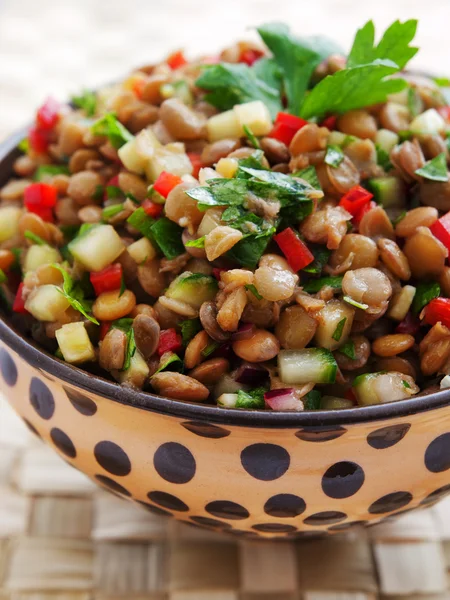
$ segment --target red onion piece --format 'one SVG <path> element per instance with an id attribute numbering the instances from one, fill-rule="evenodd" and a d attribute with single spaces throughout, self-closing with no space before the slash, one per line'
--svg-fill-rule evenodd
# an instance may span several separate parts
<path id="1" fill-rule="evenodd" d="M 262 385 L 267 379 L 269 374 L 267 370 L 263 367 L 256 365 L 248 363 L 243 363 L 237 370 L 234 375 L 234 379 L 238 382 L 244 384 L 254 386 Z"/>
<path id="2" fill-rule="evenodd" d="M 249 339 L 253 336 L 254 330 L 254 325 L 249 323 L 240 326 L 238 330 L 234 333 L 233 333 L 231 337 L 231 341 L 239 341 L 247 339 Z"/>
<path id="3" fill-rule="evenodd" d="M 269 391 L 264 394 L 265 403 L 267 407 L 275 411 L 302 411 L 304 407 L 302 401 L 297 398 L 295 394 L 295 390 L 292 388 L 283 388 Z"/>

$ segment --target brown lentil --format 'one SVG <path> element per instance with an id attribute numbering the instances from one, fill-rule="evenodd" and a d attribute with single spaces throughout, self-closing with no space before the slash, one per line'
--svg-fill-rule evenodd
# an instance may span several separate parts
<path id="1" fill-rule="evenodd" d="M 408 237 L 414 234 L 418 227 L 430 227 L 439 217 L 437 209 L 430 206 L 424 206 L 422 207 L 418 207 L 407 212 L 403 218 L 398 222 L 395 228 L 395 234 L 399 237 Z"/>
<path id="2" fill-rule="evenodd" d="M 132 311 L 136 304 L 136 298 L 133 292 L 126 290 L 120 295 L 120 290 L 113 290 L 115 291 L 105 292 L 99 295 L 95 301 L 92 308 L 93 315 L 100 321 L 113 321 L 126 316 Z"/>
<path id="3" fill-rule="evenodd" d="M 250 338 L 233 342 L 232 347 L 236 355 L 249 362 L 263 362 L 273 359 L 278 353 L 280 348 L 280 344 L 278 340 L 274 335 L 267 331 L 262 329 L 256 329 Z"/>
<path id="4" fill-rule="evenodd" d="M 121 370 L 124 364 L 127 345 L 127 337 L 124 332 L 116 328 L 112 328 L 107 333 L 100 345 L 99 357 L 98 357 L 100 366 L 107 371 L 117 370 Z"/>
<path id="5" fill-rule="evenodd" d="M 229 371 L 229 362 L 223 358 L 213 358 L 202 363 L 189 372 L 189 376 L 199 381 L 205 385 L 214 385 L 220 381 L 224 374 Z"/>
<path id="6" fill-rule="evenodd" d="M 202 402 L 206 401 L 209 395 L 209 389 L 194 378 L 179 373 L 171 372 L 161 372 L 154 375 L 151 379 L 151 384 L 155 391 L 163 396 L 184 401 Z"/>
<path id="7" fill-rule="evenodd" d="M 375 340 L 372 344 L 372 349 L 375 354 L 382 357 L 390 357 L 395 356 L 404 352 L 411 348 L 414 344 L 415 341 L 413 336 L 408 334 L 392 334 L 390 335 L 383 336 Z"/>
<path id="8" fill-rule="evenodd" d="M 132 328 L 133 326 L 134 336 L 137 348 L 144 358 L 146 360 L 150 359 L 157 349 L 159 341 L 160 327 L 157 321 L 150 316 L 140 313 L 134 318 Z"/>
<path id="9" fill-rule="evenodd" d="M 397 277 L 402 280 L 408 280 L 411 276 L 411 271 L 406 256 L 400 249 L 396 242 L 386 238 L 380 238 L 377 243 L 380 253 L 380 257 L 383 262 L 395 277 Z"/>

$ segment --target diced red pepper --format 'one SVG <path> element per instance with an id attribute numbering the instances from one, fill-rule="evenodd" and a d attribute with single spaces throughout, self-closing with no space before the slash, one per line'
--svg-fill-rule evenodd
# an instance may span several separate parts
<path id="1" fill-rule="evenodd" d="M 187 154 L 189 158 L 193 168 L 193 174 L 192 172 L 193 177 L 198 178 L 199 172 L 200 169 L 204 166 L 201 160 L 201 155 L 200 153 L 192 152 L 188 152 Z"/>
<path id="2" fill-rule="evenodd" d="M 239 58 L 239 62 L 244 63 L 245 63 L 250 66 L 251 66 L 265 54 L 261 51 L 256 49 L 247 49 L 242 51 Z"/>
<path id="3" fill-rule="evenodd" d="M 24 284 L 23 282 L 19 285 L 13 304 L 13 311 L 19 313 L 24 314 L 28 314 L 28 312 L 25 307 L 25 302 L 23 298 L 23 290 Z"/>
<path id="4" fill-rule="evenodd" d="M 273 237 L 274 239 L 284 254 L 291 268 L 296 272 L 302 269 L 315 260 L 314 257 L 308 248 L 296 234 L 292 228 L 287 228 Z"/>
<path id="5" fill-rule="evenodd" d="M 143 94 L 143 90 L 146 84 L 146 78 L 144 77 L 136 77 L 132 84 L 132 90 L 138 99 L 142 99 Z"/>
<path id="6" fill-rule="evenodd" d="M 102 293 L 120 289 L 122 282 L 122 278 L 123 272 L 121 264 L 117 263 L 107 267 L 101 271 L 97 272 L 90 272 L 90 281 L 94 288 L 96 294 L 98 297 Z"/>
<path id="7" fill-rule="evenodd" d="M 410 312 L 408 312 L 405 317 L 398 325 L 395 329 L 396 333 L 403 334 L 409 334 L 415 336 L 418 332 L 420 328 L 420 323 L 419 319 Z"/>
<path id="8" fill-rule="evenodd" d="M 40 129 L 49 130 L 53 129 L 59 120 L 61 107 L 60 103 L 50 96 L 44 103 L 37 111 L 36 120 L 37 125 Z"/>
<path id="9" fill-rule="evenodd" d="M 165 330 L 161 331 L 159 340 L 159 344 L 157 350 L 158 355 L 161 356 L 167 352 L 172 352 L 176 353 L 182 349 L 182 337 L 176 332 L 174 328 L 172 328 Z"/>
<path id="10" fill-rule="evenodd" d="M 24 192 L 24 204 L 28 211 L 36 214 L 41 217 L 44 221 L 53 222 L 53 214 L 52 209 L 55 205 L 57 200 L 57 189 L 51 185 L 43 183 L 33 183 L 26 188 Z"/>
<path id="11" fill-rule="evenodd" d="M 348 400 L 349 400 L 355 404 L 356 404 L 356 396 L 353 389 L 352 388 L 348 388 L 344 395 L 344 397 Z"/>
<path id="12" fill-rule="evenodd" d="M 325 127 L 326 127 L 331 131 L 335 129 L 336 127 L 337 120 L 337 116 L 336 115 L 332 115 L 324 119 L 320 124 L 320 126 Z"/>
<path id="13" fill-rule="evenodd" d="M 182 50 L 178 50 L 180 51 L 175 52 L 169 56 L 167 60 L 167 64 L 174 70 L 179 68 L 189 63 L 186 59 Z"/>
<path id="14" fill-rule="evenodd" d="M 147 215 L 153 218 L 158 218 L 161 214 L 163 210 L 163 206 L 162 204 L 158 204 L 149 199 L 147 199 L 142 203 L 142 207 Z"/>
<path id="15" fill-rule="evenodd" d="M 102 321 L 100 324 L 100 331 L 99 336 L 100 340 L 103 340 L 108 332 L 111 326 L 111 321 Z"/>
<path id="16" fill-rule="evenodd" d="M 362 211 L 367 211 L 368 206 L 374 195 L 362 187 L 358 185 L 350 189 L 340 200 L 339 205 L 349 212 L 354 217 L 357 223 L 361 219 Z"/>
<path id="17" fill-rule="evenodd" d="M 49 142 L 47 132 L 37 127 L 30 127 L 28 134 L 28 139 L 31 149 L 38 154 L 46 153 L 49 145 Z"/>
<path id="18" fill-rule="evenodd" d="M 223 268 L 217 268 L 217 267 L 212 269 L 212 273 L 215 278 L 219 281 L 220 281 L 221 277 L 221 273 L 226 271 L 229 269 Z"/>
<path id="19" fill-rule="evenodd" d="M 377 203 L 375 201 L 371 200 L 371 201 L 364 205 L 360 211 L 358 212 L 357 216 L 354 217 L 353 220 L 356 225 L 358 225 L 362 219 L 364 215 L 374 208 L 378 207 L 377 206 Z"/>
<path id="20" fill-rule="evenodd" d="M 267 136 L 279 140 L 288 146 L 297 132 L 309 122 L 288 113 L 280 112 L 277 115 L 272 131 Z"/>
<path id="21" fill-rule="evenodd" d="M 119 177 L 120 176 L 116 175 L 115 176 L 109 179 L 105 187 L 112 186 L 114 186 L 118 187 L 119 185 Z"/>
<path id="22" fill-rule="evenodd" d="M 450 251 L 450 211 L 442 217 L 433 223 L 430 227 L 431 232 L 437 239 L 443 243 L 446 248 Z"/>
<path id="23" fill-rule="evenodd" d="M 176 186 L 182 182 L 181 177 L 165 171 L 163 171 L 158 177 L 153 185 L 153 189 L 165 198 L 167 198 L 171 190 Z"/>
<path id="24" fill-rule="evenodd" d="M 450 298 L 439 297 L 430 301 L 427 305 L 424 310 L 424 319 L 427 324 L 432 325 L 436 324 L 437 322 L 441 322 L 445 327 L 450 327 Z"/>
<path id="25" fill-rule="evenodd" d="M 450 121 L 450 106 L 449 105 L 445 106 L 436 108 L 439 113 L 445 120 Z"/>

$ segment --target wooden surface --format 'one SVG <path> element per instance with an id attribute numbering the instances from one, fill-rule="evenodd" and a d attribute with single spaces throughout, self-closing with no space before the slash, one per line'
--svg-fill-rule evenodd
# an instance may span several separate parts
<path id="1" fill-rule="evenodd" d="M 0 400 L 0 600 L 373 600 L 378 597 L 387 600 L 414 599 L 445 600 L 450 598 L 450 498 L 432 508 L 403 516 L 397 521 L 349 534 L 299 543 L 240 541 L 154 515 L 95 487 L 92 482 L 73 469 L 32 435 L 6 404 Z"/>

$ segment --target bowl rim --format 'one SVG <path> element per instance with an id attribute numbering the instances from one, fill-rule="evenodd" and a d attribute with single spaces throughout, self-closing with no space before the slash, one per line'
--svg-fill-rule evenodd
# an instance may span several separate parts
<path id="1" fill-rule="evenodd" d="M 364 422 L 387 420 L 398 417 L 403 417 L 442 407 L 450 403 L 450 389 L 438 391 L 427 395 L 384 404 L 336 410 L 293 412 L 279 412 L 263 410 L 227 409 L 216 406 L 170 399 L 154 394 L 125 387 L 96 375 L 91 374 L 73 365 L 68 364 L 46 352 L 16 330 L 0 313 L 0 339 L 28 363 L 40 371 L 44 377 L 48 374 L 80 389 L 128 406 L 177 417 L 222 424 L 260 428 L 292 428 L 313 427 L 324 428 Z M 27 127 L 8 137 L 0 146 L 0 184 L 10 176 L 13 161 L 21 154 L 16 145 L 27 135 Z"/>

